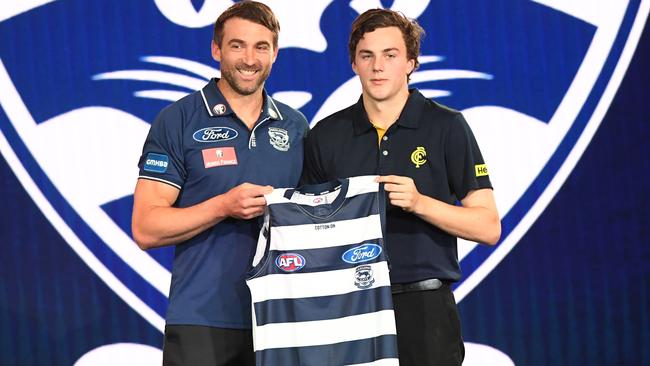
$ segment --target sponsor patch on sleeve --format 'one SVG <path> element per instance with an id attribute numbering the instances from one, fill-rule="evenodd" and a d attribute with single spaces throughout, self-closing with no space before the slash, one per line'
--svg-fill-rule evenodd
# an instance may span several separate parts
<path id="1" fill-rule="evenodd" d="M 167 170 L 169 163 L 169 158 L 167 155 L 154 153 L 148 153 L 143 169 L 149 172 L 159 173 L 163 173 Z"/>
<path id="2" fill-rule="evenodd" d="M 476 177 L 487 176 L 488 176 L 488 170 L 486 164 L 477 164 L 479 165 L 475 165 L 475 173 Z"/>
<path id="3" fill-rule="evenodd" d="M 228 165 L 237 165 L 238 163 L 234 147 L 222 147 L 220 148 L 216 148 L 206 149 L 202 150 L 203 159 L 205 169 L 210 168 Z"/>

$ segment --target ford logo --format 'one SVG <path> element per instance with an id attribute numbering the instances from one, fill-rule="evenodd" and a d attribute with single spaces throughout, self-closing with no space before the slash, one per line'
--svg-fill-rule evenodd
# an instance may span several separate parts
<path id="1" fill-rule="evenodd" d="M 227 127 L 208 127 L 196 131 L 193 135 L 193 140 L 200 142 L 209 142 L 226 141 L 234 139 L 238 136 L 238 132 L 234 129 Z"/>
<path id="2" fill-rule="evenodd" d="M 376 258 L 381 254 L 382 250 L 381 246 L 374 244 L 365 244 L 350 249 L 343 253 L 342 258 L 343 261 L 353 264 L 365 262 L 372 260 Z"/>

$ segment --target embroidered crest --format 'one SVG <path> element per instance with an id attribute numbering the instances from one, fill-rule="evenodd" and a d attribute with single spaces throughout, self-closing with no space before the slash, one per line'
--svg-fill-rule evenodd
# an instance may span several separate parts
<path id="1" fill-rule="evenodd" d="M 287 131 L 283 129 L 279 128 L 271 127 L 268 132 L 270 137 L 269 141 L 272 146 L 276 149 L 280 151 L 288 151 L 290 147 L 289 136 Z"/>
<path id="2" fill-rule="evenodd" d="M 373 276 L 373 271 L 370 265 L 363 265 L 355 268 L 355 278 L 354 285 L 361 289 L 365 289 L 369 288 L 374 284 L 375 280 Z"/>

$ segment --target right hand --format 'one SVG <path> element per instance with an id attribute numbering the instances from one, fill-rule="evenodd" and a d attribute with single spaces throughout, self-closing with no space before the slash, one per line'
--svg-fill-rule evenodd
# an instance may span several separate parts
<path id="1" fill-rule="evenodd" d="M 270 193 L 273 189 L 273 187 L 256 185 L 249 183 L 243 183 L 233 188 L 224 194 L 224 206 L 228 216 L 239 219 L 251 219 L 263 214 L 266 205 L 266 201 L 263 195 Z"/>

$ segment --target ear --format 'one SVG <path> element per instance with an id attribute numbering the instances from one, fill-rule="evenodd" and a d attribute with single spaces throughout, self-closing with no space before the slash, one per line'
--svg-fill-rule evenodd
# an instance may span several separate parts
<path id="1" fill-rule="evenodd" d="M 277 58 L 279 52 L 279 48 L 274 48 L 273 55 L 273 59 L 272 57 L 271 63 L 273 64 Z"/>
<path id="2" fill-rule="evenodd" d="M 415 69 L 415 60 L 413 59 L 409 59 L 408 62 L 409 68 L 408 66 L 409 72 L 408 70 L 407 75 L 410 75 Z"/>
<path id="3" fill-rule="evenodd" d="M 357 66 L 354 61 L 353 61 L 351 65 L 351 66 L 353 70 L 356 75 L 360 75 L 359 74 Z"/>
<path id="4" fill-rule="evenodd" d="M 211 52 L 212 56 L 215 61 L 220 62 L 221 60 L 221 51 L 219 47 L 214 40 L 211 43 Z"/>

